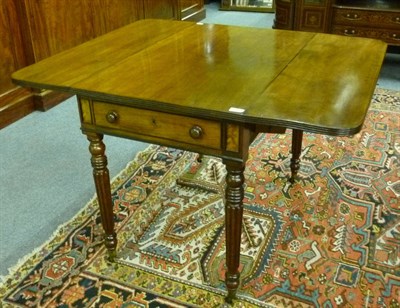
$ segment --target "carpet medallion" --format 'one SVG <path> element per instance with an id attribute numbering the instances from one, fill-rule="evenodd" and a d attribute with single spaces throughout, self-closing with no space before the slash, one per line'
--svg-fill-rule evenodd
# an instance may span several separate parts
<path id="1" fill-rule="evenodd" d="M 241 254 L 242 283 L 235 306 L 240 307 L 400 307 L 400 92 L 376 89 L 362 132 L 351 137 L 333 137 L 304 133 L 299 176 L 294 184 L 289 184 L 291 134 L 277 135 L 260 134 L 252 144 L 245 174 L 246 178 Z M 158 146 L 151 146 L 136 157 L 112 182 L 114 211 L 119 243 L 116 263 L 108 263 L 102 243 L 102 231 L 96 198 L 92 199 L 73 220 L 62 226 L 49 241 L 18 265 L 10 275 L 4 278 L 0 288 L 2 307 L 224 307 L 224 273 L 225 249 L 223 189 L 225 170 L 220 159 L 204 156 L 199 163 L 197 154 Z"/>

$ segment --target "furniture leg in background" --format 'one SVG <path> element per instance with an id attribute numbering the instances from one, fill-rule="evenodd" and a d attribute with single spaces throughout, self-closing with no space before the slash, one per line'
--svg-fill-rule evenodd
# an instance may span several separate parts
<path id="1" fill-rule="evenodd" d="M 292 140 L 292 155 L 290 165 L 291 172 L 291 176 L 289 180 L 292 183 L 294 183 L 298 173 L 300 166 L 300 157 L 302 146 L 302 144 L 303 130 L 293 129 Z"/>

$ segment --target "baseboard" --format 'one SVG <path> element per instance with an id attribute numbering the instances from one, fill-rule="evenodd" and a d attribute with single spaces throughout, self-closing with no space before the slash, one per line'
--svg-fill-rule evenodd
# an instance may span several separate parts
<path id="1" fill-rule="evenodd" d="M 21 87 L 17 87 L 5 93 L 0 96 L 0 129 L 5 127 L 17 121 L 36 110 L 41 111 L 46 111 L 72 96 L 69 94 L 51 91 L 33 91 L 29 89 Z"/>
<path id="2" fill-rule="evenodd" d="M 48 90 L 34 90 L 33 95 L 34 104 L 35 110 L 44 111 L 46 111 L 60 103 L 70 97 L 71 97 L 71 94 L 66 93 L 56 92 Z"/>
<path id="3" fill-rule="evenodd" d="M 0 100 L 0 129 L 5 127 L 15 122 L 29 114 L 35 110 L 34 102 L 32 93 L 29 89 L 17 87 L 1 95 Z"/>

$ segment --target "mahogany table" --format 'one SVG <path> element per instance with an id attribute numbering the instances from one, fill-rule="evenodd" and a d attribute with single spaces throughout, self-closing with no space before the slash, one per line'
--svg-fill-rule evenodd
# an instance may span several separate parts
<path id="1" fill-rule="evenodd" d="M 114 228 L 109 175 L 104 145 L 102 139 L 104 134 L 145 141 L 221 157 L 227 168 L 225 204 L 227 301 L 232 302 L 240 283 L 239 262 L 243 207 L 242 203 L 244 178 L 243 174 L 249 146 L 258 132 L 269 132 L 284 128 L 340 136 L 355 134 L 361 129 L 377 80 L 386 49 L 385 43 L 376 40 L 312 33 L 262 29 L 161 20 L 141 20 L 13 73 L 13 82 L 23 86 L 67 92 L 77 95 L 82 129 L 90 142 L 91 161 L 105 236 L 105 244 L 112 260 L 116 255 L 117 238 Z"/>

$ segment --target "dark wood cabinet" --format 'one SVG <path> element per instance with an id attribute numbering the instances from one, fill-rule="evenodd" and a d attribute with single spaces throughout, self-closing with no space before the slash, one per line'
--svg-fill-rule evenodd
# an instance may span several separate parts
<path id="1" fill-rule="evenodd" d="M 396 0 L 293 0 L 276 0 L 276 14 L 274 28 L 281 29 L 288 29 L 304 31 L 324 32 L 350 36 L 366 37 L 380 39 L 388 43 L 389 45 L 400 46 L 400 1 Z"/>
<path id="2" fill-rule="evenodd" d="M 18 87 L 13 84 L 10 77 L 12 72 L 91 39 L 137 20 L 145 18 L 158 18 L 169 19 L 200 20 L 205 17 L 205 12 L 203 0 L 94 0 L 72 0 L 66 1 L 32 0 L 1 0 L 0 5 L 0 30 L 2 34 L 0 41 L 0 129 L 35 110 L 47 110 L 67 97 L 67 95 L 39 89 L 27 89 Z"/>
<path id="3" fill-rule="evenodd" d="M 375 1 L 367 0 L 362 1 L 358 0 L 349 1 L 337 0 L 332 7 L 332 18 L 330 32 L 332 33 L 350 36 L 357 36 L 374 38 L 383 40 L 390 45 L 396 45 L 400 46 L 400 1 L 396 0 Z"/>

